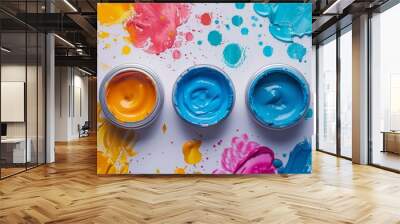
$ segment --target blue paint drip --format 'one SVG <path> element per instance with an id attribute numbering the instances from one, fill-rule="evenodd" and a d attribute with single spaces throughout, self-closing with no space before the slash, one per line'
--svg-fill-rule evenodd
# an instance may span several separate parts
<path id="1" fill-rule="evenodd" d="M 284 66 L 273 66 L 259 73 L 251 83 L 247 95 L 248 108 L 259 123 L 266 127 L 277 129 L 281 129 L 293 126 L 299 122 L 304 116 L 309 107 L 310 95 L 309 88 L 307 82 L 297 70 Z"/>
<path id="2" fill-rule="evenodd" d="M 223 51 L 223 55 L 224 61 L 226 65 L 232 68 L 235 68 L 241 65 L 243 62 L 245 58 L 245 53 L 243 48 L 237 44 L 235 43 L 231 43 L 226 46 Z"/>
<path id="3" fill-rule="evenodd" d="M 306 54 L 307 50 L 303 45 L 297 43 L 293 43 L 288 46 L 287 53 L 291 59 L 296 59 L 300 62 L 302 62 L 303 59 Z"/>
<path id="4" fill-rule="evenodd" d="M 273 48 L 270 46 L 265 46 L 263 49 L 263 53 L 265 57 L 271 57 L 273 53 Z"/>
<path id="5" fill-rule="evenodd" d="M 181 118 L 189 123 L 203 127 L 211 126 L 218 123 L 229 115 L 232 109 L 234 102 L 234 91 L 232 82 L 230 80 L 223 72 L 216 68 L 208 66 L 200 66 L 190 68 L 181 75 L 176 82 L 173 94 L 173 104 L 176 111 Z"/>
<path id="6" fill-rule="evenodd" d="M 272 35 L 277 39 L 281 41 L 288 42 L 292 42 L 294 37 L 302 37 L 306 35 L 310 36 L 312 32 L 312 4 L 310 3 L 255 3 L 253 7 L 254 11 L 260 16 L 269 18 L 270 23 L 269 30 Z"/>
<path id="7" fill-rule="evenodd" d="M 241 34 L 244 35 L 248 35 L 249 31 L 249 29 L 245 27 L 241 29 Z"/>
<path id="8" fill-rule="evenodd" d="M 243 9 L 245 7 L 245 3 L 235 3 L 235 7 L 238 9 Z"/>
<path id="9" fill-rule="evenodd" d="M 221 44 L 222 40 L 222 34 L 218 31 L 215 30 L 211 31 L 208 35 L 208 42 L 213 46 L 217 46 Z"/>
<path id="10" fill-rule="evenodd" d="M 231 20 L 232 20 L 232 24 L 236 26 L 238 26 L 242 25 L 243 22 L 243 18 L 241 16 L 237 15 L 233 16 Z"/>
<path id="11" fill-rule="evenodd" d="M 296 145 L 292 151 L 290 153 L 288 161 L 285 167 L 278 169 L 278 173 L 283 174 L 294 174 L 307 173 L 311 173 L 312 168 L 311 161 L 312 161 L 311 154 L 312 151 L 310 142 L 308 140 L 304 140 Z"/>
<path id="12" fill-rule="evenodd" d="M 312 118 L 313 116 L 313 112 L 312 108 L 309 108 L 307 111 L 306 115 L 305 116 L 306 121 L 307 120 Z"/>
<path id="13" fill-rule="evenodd" d="M 283 164 L 282 161 L 278 159 L 274 159 L 273 163 L 274 167 L 278 169 L 279 168 L 281 168 Z"/>

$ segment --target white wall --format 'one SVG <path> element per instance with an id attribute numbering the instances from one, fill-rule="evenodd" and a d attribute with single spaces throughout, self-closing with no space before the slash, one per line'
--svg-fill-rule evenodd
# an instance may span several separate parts
<path id="1" fill-rule="evenodd" d="M 55 141 L 69 141 L 78 138 L 78 125 L 83 125 L 85 121 L 88 121 L 88 78 L 81 72 L 78 69 L 70 67 L 56 67 L 55 76 L 55 84 L 56 88 L 55 95 Z"/>

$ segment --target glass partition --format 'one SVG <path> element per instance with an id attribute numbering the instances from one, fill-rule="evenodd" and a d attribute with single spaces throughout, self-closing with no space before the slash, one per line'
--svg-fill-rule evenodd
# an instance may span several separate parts
<path id="1" fill-rule="evenodd" d="M 398 30 L 393 28 L 398 26 L 398 21 L 400 21 L 400 4 L 399 4 L 381 13 L 373 15 L 371 19 L 371 54 L 371 65 L 372 69 L 370 83 L 371 91 L 370 104 L 370 119 L 371 123 L 370 128 L 371 146 L 370 155 L 372 164 L 395 170 L 400 171 L 400 102 L 399 98 L 400 94 L 400 66 L 398 54 L 400 51 L 400 45 L 398 39 Z"/>
<path id="2" fill-rule="evenodd" d="M 337 130 L 336 119 L 336 97 L 337 93 L 336 84 L 337 80 L 336 61 L 336 38 L 335 36 L 318 46 L 318 82 L 317 86 L 318 90 L 318 127 L 317 140 L 318 142 L 317 149 L 323 151 L 336 154 L 336 134 Z"/>
<path id="3" fill-rule="evenodd" d="M 26 13 L 36 13 L 43 12 L 44 1 L 0 1 L 0 8 L 4 11 L 0 11 L 0 45 L 1 49 L 0 66 L 1 95 L 0 100 L 1 141 L 0 148 L 0 177 L 1 179 L 37 166 L 41 164 L 45 163 L 45 70 L 45 61 L 46 57 L 45 46 L 46 43 L 45 34 L 23 22 Z"/>
<path id="4" fill-rule="evenodd" d="M 353 157 L 352 156 L 352 30 L 350 25 L 349 27 L 342 31 L 340 38 L 340 155 L 349 158 Z"/>

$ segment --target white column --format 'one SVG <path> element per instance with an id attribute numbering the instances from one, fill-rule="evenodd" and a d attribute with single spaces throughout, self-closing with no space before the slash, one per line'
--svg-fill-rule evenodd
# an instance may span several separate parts
<path id="1" fill-rule="evenodd" d="M 352 61 L 353 66 L 352 93 L 353 97 L 352 102 L 352 148 L 353 146 L 352 155 L 352 159 L 354 163 L 361 164 L 368 164 L 368 15 L 363 15 L 353 20 L 352 29 L 352 42 L 353 50 Z"/>

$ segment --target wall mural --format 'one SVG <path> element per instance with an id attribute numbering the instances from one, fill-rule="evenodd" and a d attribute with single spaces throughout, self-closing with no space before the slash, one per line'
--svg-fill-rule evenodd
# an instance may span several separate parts
<path id="1" fill-rule="evenodd" d="M 311 4 L 287 3 L 98 3 L 98 123 L 97 174 L 272 174 L 311 173 L 311 138 L 313 131 L 312 93 L 308 84 L 311 78 Z"/>

